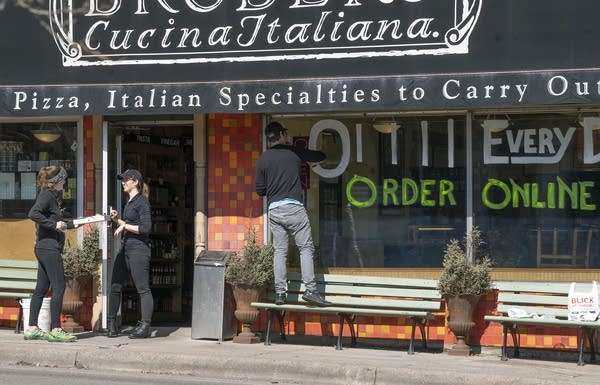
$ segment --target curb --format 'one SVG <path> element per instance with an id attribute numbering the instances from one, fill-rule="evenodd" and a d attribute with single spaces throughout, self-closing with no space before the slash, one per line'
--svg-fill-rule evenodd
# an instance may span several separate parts
<path id="1" fill-rule="evenodd" d="M 55 348 L 33 349 L 20 346 L 0 347 L 5 352 L 0 359 L 0 364 L 5 365 L 33 366 L 75 368 L 102 371 L 111 370 L 160 374 L 171 374 L 197 376 L 233 380 L 257 380 L 295 383 L 301 378 L 303 382 L 317 385 L 326 384 L 366 385 L 379 384 L 397 384 L 397 378 L 392 382 L 382 382 L 377 380 L 378 369 L 365 366 L 350 368 L 343 366 L 327 364 L 318 364 L 311 362 L 301 364 L 297 361 L 283 360 L 272 360 L 256 358 L 231 358 L 221 359 L 212 357 L 156 352 L 131 352 L 105 349 L 108 354 L 97 354 L 102 348 L 93 349 L 87 348 Z"/>
<path id="2" fill-rule="evenodd" d="M 564 385 L 568 384 L 589 385 L 600 383 L 600 375 L 595 364 L 578 368 L 575 363 L 559 364 L 552 362 L 521 359 L 502 362 L 494 355 L 484 355 L 476 357 L 452 357 L 442 354 L 420 353 L 408 357 L 405 352 L 392 351 L 351 349 L 340 351 L 312 348 L 300 345 L 274 346 L 270 349 L 263 346 L 235 346 L 229 343 L 222 344 L 217 342 L 195 344 L 186 337 L 179 336 L 150 343 L 140 340 L 133 342 L 126 339 L 82 339 L 75 343 L 51 343 L 44 341 L 31 341 L 23 342 L 22 337 L 7 334 L 0 342 L 0 366 L 15 366 L 75 368 L 84 370 L 193 376 L 206 379 L 259 382 L 347 385 L 392 385 L 409 384 L 438 385 L 458 384 L 473 385 L 487 384 L 496 385 Z"/>

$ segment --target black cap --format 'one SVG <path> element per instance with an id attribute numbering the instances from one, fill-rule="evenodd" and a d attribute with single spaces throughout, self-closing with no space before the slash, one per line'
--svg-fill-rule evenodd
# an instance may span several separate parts
<path id="1" fill-rule="evenodd" d="M 117 175 L 117 179 L 123 180 L 134 179 L 140 181 L 142 180 L 142 176 L 140 172 L 137 170 L 133 169 L 129 169 Z"/>
<path id="2" fill-rule="evenodd" d="M 265 134 L 268 139 L 274 139 L 279 138 L 281 132 L 284 132 L 288 130 L 282 125 L 278 122 L 274 121 L 268 124 L 265 128 Z"/>

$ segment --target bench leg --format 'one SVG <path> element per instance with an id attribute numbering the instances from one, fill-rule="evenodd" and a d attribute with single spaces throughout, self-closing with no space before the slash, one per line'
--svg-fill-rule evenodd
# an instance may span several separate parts
<path id="1" fill-rule="evenodd" d="M 415 333 L 416 325 L 417 321 L 416 318 L 412 318 L 412 324 L 411 339 L 409 345 L 408 353 L 409 355 L 413 355 L 414 353 L 414 345 Z"/>
<path id="2" fill-rule="evenodd" d="M 15 332 L 15 334 L 19 334 L 21 330 L 21 326 L 25 326 L 23 325 L 22 325 L 21 321 L 23 317 L 23 309 L 19 301 L 17 301 L 18 303 L 19 310 L 18 317 L 16 321 Z"/>
<path id="3" fill-rule="evenodd" d="M 421 335 L 422 341 L 422 347 L 425 352 L 428 348 L 427 343 L 428 337 L 427 339 L 426 327 L 428 323 L 428 319 L 421 319 L 419 323 L 419 327 Z"/>
<path id="4" fill-rule="evenodd" d="M 577 366 L 584 366 L 585 364 L 583 356 L 584 344 L 586 331 L 585 328 L 579 328 L 580 336 L 580 340 L 579 345 L 580 343 L 578 362 Z"/>
<path id="5" fill-rule="evenodd" d="M 338 314 L 339 320 L 339 326 L 338 337 L 336 345 L 336 350 L 342 350 L 342 339 L 343 331 L 344 321 L 346 317 L 345 314 Z"/>
<path id="6" fill-rule="evenodd" d="M 596 351 L 594 341 L 595 343 L 595 338 L 593 337 L 597 337 L 597 329 L 592 329 L 594 330 L 589 330 L 589 339 L 591 350 L 590 356 L 590 360 L 591 364 L 596 362 Z"/>
<path id="7" fill-rule="evenodd" d="M 515 358 L 519 358 L 520 356 L 520 341 L 519 343 L 520 337 L 518 327 L 518 325 L 513 325 L 509 327 L 511 332 L 512 338 L 513 340 L 514 354 L 513 354 Z"/>
<path id="8" fill-rule="evenodd" d="M 348 324 L 350 328 L 351 338 L 351 347 L 356 347 L 357 342 L 356 333 L 354 326 L 354 322 L 356 318 L 356 315 L 346 316 L 346 321 Z"/>
<path id="9" fill-rule="evenodd" d="M 266 332 L 264 344 L 265 346 L 271 345 L 270 336 L 270 332 L 272 323 L 273 315 L 273 310 L 269 309 L 268 312 L 268 319 Z"/>
<path id="10" fill-rule="evenodd" d="M 287 342 L 287 340 L 285 332 L 285 325 L 284 323 L 285 311 L 278 311 L 277 314 L 280 330 L 280 340 L 283 342 Z"/>
<path id="11" fill-rule="evenodd" d="M 503 339 L 502 352 L 501 359 L 502 361 L 506 361 L 508 360 L 507 349 L 507 339 L 508 329 L 508 325 L 504 324 L 503 325 Z"/>
<path id="12" fill-rule="evenodd" d="M 272 309 L 268 309 L 268 313 L 269 313 L 266 333 L 264 345 L 271 345 L 271 340 L 270 335 L 273 318 L 275 314 L 277 316 L 280 329 L 280 338 L 282 342 L 287 341 L 285 333 L 284 325 L 284 321 L 285 311 L 280 311 Z"/>

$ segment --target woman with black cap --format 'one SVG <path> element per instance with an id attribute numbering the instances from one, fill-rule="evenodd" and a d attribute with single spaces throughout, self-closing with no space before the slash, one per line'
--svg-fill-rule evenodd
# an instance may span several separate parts
<path id="1" fill-rule="evenodd" d="M 116 316 L 121 300 L 121 293 L 128 272 L 130 272 L 135 286 L 140 297 L 141 311 L 141 319 L 133 332 L 129 334 L 129 338 L 147 338 L 150 334 L 150 324 L 153 312 L 153 298 L 151 293 L 149 276 L 151 252 L 149 234 L 152 226 L 150 206 L 148 198 L 149 192 L 148 187 L 143 181 L 141 173 L 134 169 L 128 169 L 116 177 L 121 180 L 123 191 L 128 194 L 129 198 L 123 210 L 122 218 L 119 218 L 116 210 L 112 210 L 110 214 L 111 218 L 118 226 L 114 233 L 116 237 L 122 234 L 121 247 L 114 261 L 111 285 L 111 289 L 107 319 L 107 337 L 116 337 L 119 333 L 116 323 Z"/>
<path id="2" fill-rule="evenodd" d="M 34 251 L 39 263 L 38 267 L 36 287 L 30 301 L 30 311 L 28 323 L 28 327 L 24 332 L 24 339 L 29 340 L 46 339 L 53 342 L 71 342 L 78 339 L 62 329 L 60 319 L 65 288 L 65 280 L 62 254 L 64 247 L 66 229 L 75 228 L 72 221 L 64 221 L 61 195 L 67 176 L 66 170 L 58 166 L 49 166 L 41 168 L 38 173 L 37 180 L 40 190 L 36 200 L 28 215 L 36 224 L 36 241 Z M 51 318 L 51 330 L 47 333 L 38 328 L 38 319 L 44 296 L 51 287 L 52 292 L 50 308 Z"/>

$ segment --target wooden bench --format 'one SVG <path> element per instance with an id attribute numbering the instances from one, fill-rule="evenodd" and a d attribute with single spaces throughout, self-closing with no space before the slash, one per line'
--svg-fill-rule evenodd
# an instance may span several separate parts
<path id="1" fill-rule="evenodd" d="M 15 329 L 15 333 L 21 332 L 21 320 L 23 316 L 23 310 L 19 300 L 31 297 L 36 285 L 38 263 L 33 261 L 15 260 L 0 259 L 0 298 L 12 298 L 16 300 L 19 306 L 19 313 Z"/>
<path id="2" fill-rule="evenodd" d="M 264 345 L 270 345 L 270 334 L 273 315 L 278 317 L 282 340 L 285 340 L 284 326 L 283 319 L 286 312 L 303 312 L 333 314 L 339 315 L 339 333 L 337 339 L 336 350 L 342 349 L 342 337 L 344 322 L 348 323 L 351 334 L 351 346 L 356 346 L 356 334 L 354 323 L 357 316 L 378 316 L 408 318 L 412 321 L 412 330 L 408 354 L 414 354 L 415 329 L 418 325 L 422 337 L 423 349 L 427 349 L 427 336 L 425 328 L 429 321 L 437 316 L 443 316 L 441 309 L 441 297 L 436 287 L 437 281 L 433 280 L 347 275 L 316 274 L 318 290 L 333 304 L 328 307 L 318 307 L 310 306 L 300 298 L 305 290 L 300 273 L 290 272 L 288 278 L 287 304 L 283 305 L 275 305 L 273 287 L 269 291 L 269 302 L 254 302 L 251 306 L 261 309 L 268 309 L 269 315 Z"/>
<path id="3" fill-rule="evenodd" d="M 502 323 L 503 329 L 502 361 L 508 360 L 507 349 L 507 334 L 510 330 L 513 341 L 514 357 L 519 357 L 519 325 L 534 325 L 547 327 L 576 328 L 579 332 L 579 354 L 578 365 L 584 365 L 583 352 L 585 336 L 588 336 L 591 347 L 591 362 L 595 362 L 594 336 L 600 327 L 600 322 L 580 321 L 568 321 L 568 305 L 567 301 L 570 283 L 564 282 L 496 282 L 495 286 L 499 291 L 497 312 L 501 315 L 485 315 L 484 320 Z M 508 316 L 509 309 L 518 309 L 532 316 L 527 318 L 513 317 Z M 591 290 L 591 284 L 577 283 L 577 291 L 587 291 Z"/>

